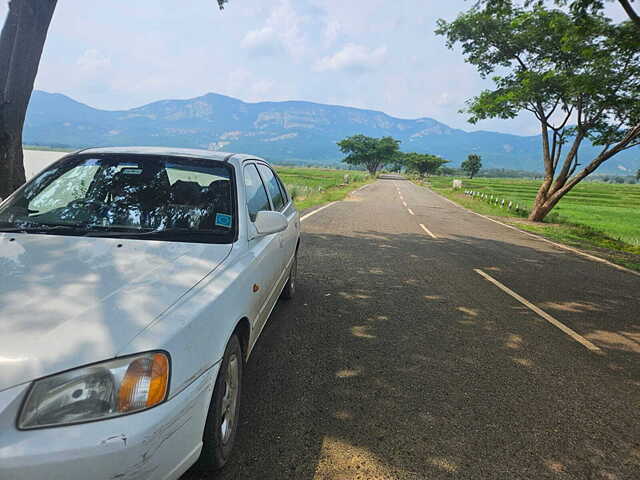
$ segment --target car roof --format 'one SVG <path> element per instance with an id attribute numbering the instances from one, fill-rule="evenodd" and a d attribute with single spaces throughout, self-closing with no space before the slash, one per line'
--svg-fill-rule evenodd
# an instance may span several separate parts
<path id="1" fill-rule="evenodd" d="M 108 147 L 88 148 L 75 152 L 75 154 L 129 154 L 175 156 L 206 159 L 218 161 L 229 161 L 233 156 L 233 159 L 241 162 L 245 160 L 254 159 L 267 162 L 260 157 L 252 155 L 235 153 L 215 151 L 199 149 L 160 147 L 134 147 Z"/>

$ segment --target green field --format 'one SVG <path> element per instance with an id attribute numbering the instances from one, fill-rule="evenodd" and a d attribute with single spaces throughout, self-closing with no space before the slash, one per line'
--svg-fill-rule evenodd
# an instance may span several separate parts
<path id="1" fill-rule="evenodd" d="M 276 166 L 276 170 L 286 186 L 295 203 L 296 207 L 302 210 L 320 204 L 345 198 L 348 193 L 373 180 L 365 172 L 317 168 L 295 167 L 280 167 Z"/>
<path id="2" fill-rule="evenodd" d="M 429 182 L 434 190 L 472 210 L 485 214 L 512 218 L 519 228 L 535 232 L 565 243 L 589 249 L 601 249 L 611 251 L 609 258 L 629 267 L 640 269 L 640 195 L 640 185 L 614 184 L 587 182 L 580 184 L 565 196 L 542 224 L 518 221 L 515 217 L 525 217 L 531 207 L 541 181 L 514 179 L 495 179 L 479 178 L 471 180 L 463 179 L 464 189 L 486 194 L 512 204 L 521 206 L 520 212 L 501 207 L 477 197 L 465 196 L 463 192 L 451 189 L 453 177 L 430 177 Z"/>

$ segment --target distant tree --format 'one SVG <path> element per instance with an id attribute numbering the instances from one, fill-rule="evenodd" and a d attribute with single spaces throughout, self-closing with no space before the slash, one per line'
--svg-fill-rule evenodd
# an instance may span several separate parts
<path id="1" fill-rule="evenodd" d="M 435 174 L 442 166 L 449 162 L 449 161 L 435 155 L 423 154 L 412 152 L 412 153 L 403 153 L 404 158 L 403 162 L 407 170 L 411 172 L 417 173 L 421 176 L 427 176 Z"/>
<path id="2" fill-rule="evenodd" d="M 8 12 L 0 37 L 0 198 L 4 198 L 25 182 L 22 146 L 22 131 L 28 105 L 51 20 L 57 4 L 57 0 L 10 0 Z M 216 0 L 220 9 L 230 0 Z"/>
<path id="3" fill-rule="evenodd" d="M 404 154 L 398 150 L 394 156 L 389 160 L 385 166 L 386 169 L 391 172 L 401 172 L 404 167 L 405 169 L 404 162 Z"/>
<path id="4" fill-rule="evenodd" d="M 574 14 L 545 7 L 544 3 L 530 7 L 521 7 L 508 0 L 497 2 L 484 2 L 459 15 L 453 22 L 439 21 L 436 33 L 446 36 L 448 47 L 460 44 L 467 61 L 476 66 L 483 78 L 491 76 L 496 86 L 491 90 L 485 90 L 467 103 L 471 123 L 490 118 L 512 119 L 523 111 L 531 112 L 540 124 L 545 175 L 528 219 L 540 222 L 569 191 L 606 161 L 622 151 L 640 144 L 640 44 L 636 29 L 628 22 L 616 25 L 598 12 L 578 18 Z M 578 156 L 579 148 L 585 139 L 603 148 L 581 170 Z"/>
<path id="5" fill-rule="evenodd" d="M 343 159 L 344 163 L 365 167 L 371 175 L 375 175 L 383 165 L 394 162 L 399 152 L 399 147 L 400 141 L 394 139 L 390 137 L 375 138 L 360 134 L 346 138 L 338 143 L 341 152 L 347 154 L 347 157 Z"/>
<path id="6" fill-rule="evenodd" d="M 640 169 L 638 169 L 637 173 L 636 171 L 636 177 L 635 175 L 636 180 L 640 181 Z"/>
<path id="7" fill-rule="evenodd" d="M 457 169 L 443 166 L 438 171 L 438 173 L 444 176 L 451 176 L 456 174 L 457 173 Z"/>
<path id="8" fill-rule="evenodd" d="M 467 173 L 471 179 L 479 172 L 482 166 L 481 157 L 476 154 L 470 154 L 466 160 L 461 163 L 461 169 Z"/>

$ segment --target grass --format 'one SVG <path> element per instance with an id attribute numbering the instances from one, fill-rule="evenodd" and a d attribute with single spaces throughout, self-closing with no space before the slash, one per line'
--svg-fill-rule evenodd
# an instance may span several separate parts
<path id="1" fill-rule="evenodd" d="M 276 167 L 277 172 L 285 184 L 297 208 L 302 210 L 328 202 L 342 200 L 352 191 L 372 181 L 371 177 L 364 172 L 302 167 Z"/>
<path id="2" fill-rule="evenodd" d="M 507 218 L 506 222 L 528 231 L 542 235 L 556 241 L 592 251 L 628 268 L 640 270 L 640 185 L 619 185 L 591 182 L 582 183 L 566 195 L 542 223 L 527 222 L 526 217 L 533 203 L 540 181 L 517 179 L 463 179 L 463 190 L 452 190 L 452 177 L 431 177 L 429 181 L 431 188 L 441 194 L 474 211 L 487 215 Z M 483 199 L 481 195 L 497 198 L 499 204 Z M 480 192 L 480 196 L 465 195 L 464 191 Z M 510 201 L 513 209 L 506 208 Z M 503 199 L 505 207 L 500 206 Z M 515 210 L 516 204 L 520 210 Z"/>

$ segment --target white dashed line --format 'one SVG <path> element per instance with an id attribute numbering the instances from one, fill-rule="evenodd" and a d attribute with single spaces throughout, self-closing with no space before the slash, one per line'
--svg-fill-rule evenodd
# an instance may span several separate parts
<path id="1" fill-rule="evenodd" d="M 544 311 L 498 281 L 480 269 L 474 269 L 474 271 L 525 306 L 553 325 L 581 344 L 589 350 L 593 352 L 603 354 L 602 350 L 591 342 L 568 327 Z"/>
<path id="2" fill-rule="evenodd" d="M 439 238 L 429 230 L 425 225 L 421 224 L 419 224 L 422 229 L 429 235 L 433 238 L 435 239 Z"/>
<path id="3" fill-rule="evenodd" d="M 412 215 L 414 216 L 416 214 L 409 208 L 408 207 L 408 212 Z"/>
<path id="4" fill-rule="evenodd" d="M 301 222 L 321 211 L 339 202 L 332 202 L 311 212 L 303 216 L 300 220 Z"/>
<path id="5" fill-rule="evenodd" d="M 408 208 L 408 205 L 403 199 L 402 203 L 405 208 Z"/>

